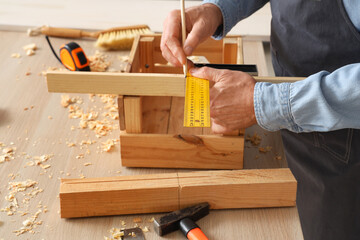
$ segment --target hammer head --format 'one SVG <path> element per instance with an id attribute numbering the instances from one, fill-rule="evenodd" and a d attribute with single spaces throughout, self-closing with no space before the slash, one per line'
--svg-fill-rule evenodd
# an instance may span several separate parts
<path id="1" fill-rule="evenodd" d="M 155 219 L 154 222 L 154 230 L 161 236 L 177 230 L 179 229 L 179 223 L 182 219 L 186 218 L 190 218 L 194 221 L 196 221 L 207 215 L 209 212 L 209 203 L 205 202 L 196 205 L 175 211 L 161 217 Z"/>

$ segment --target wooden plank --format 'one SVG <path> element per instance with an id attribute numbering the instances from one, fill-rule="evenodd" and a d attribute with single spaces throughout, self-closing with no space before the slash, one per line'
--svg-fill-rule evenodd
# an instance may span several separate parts
<path id="1" fill-rule="evenodd" d="M 124 131 L 126 128 L 125 121 L 124 104 L 124 96 L 118 96 L 117 103 L 118 103 L 118 107 L 119 121 L 120 130 Z"/>
<path id="2" fill-rule="evenodd" d="M 164 212 L 171 211 L 178 208 L 179 201 L 178 180 L 177 174 L 157 174 L 147 175 L 111 177 L 103 178 L 77 179 L 62 179 L 60 187 L 60 213 L 62 218 L 67 218 L 129 214 L 143 213 Z"/>
<path id="3" fill-rule="evenodd" d="M 297 182 L 289 169 L 257 169 L 255 170 L 217 171 L 208 171 L 189 173 L 178 173 L 179 177 L 180 190 L 180 206 L 183 207 L 206 201 L 210 203 L 211 209 L 242 208 L 257 208 L 274 207 L 295 206 Z"/>
<path id="4" fill-rule="evenodd" d="M 48 92 L 73 93 L 83 93 L 106 94 L 145 96 L 184 96 L 185 92 L 184 78 L 182 74 L 163 74 L 141 73 L 116 73 L 80 72 L 70 72 L 48 71 L 47 76 Z"/>
<path id="5" fill-rule="evenodd" d="M 193 135 L 147 134 L 131 134 L 121 133 L 120 138 L 122 162 L 122 166 L 131 167 L 169 168 L 182 168 L 205 169 L 243 169 L 243 159 L 244 143 L 243 138 L 229 136 L 225 137 L 214 135 L 207 136 L 203 135 L 197 136 Z"/>
<path id="6" fill-rule="evenodd" d="M 142 131 L 142 97 L 126 96 L 124 98 L 124 108 L 125 120 L 126 132 L 129 133 L 141 133 Z"/>
<path id="7" fill-rule="evenodd" d="M 139 54 L 140 50 L 139 45 L 140 37 L 139 35 L 135 37 L 134 40 L 131 51 L 130 51 L 128 64 L 126 68 L 125 67 L 125 72 L 129 73 L 130 72 L 139 72 L 140 70 L 140 59 Z"/>
<path id="8" fill-rule="evenodd" d="M 261 170 L 210 171 L 195 172 L 172 174 L 162 174 L 127 176 L 104 178 L 62 180 L 60 188 L 60 210 L 62 218 L 67 218 L 145 213 L 173 211 L 186 206 L 205 201 L 209 202 L 211 209 L 257 208 L 274 207 L 294 206 L 296 197 L 296 181 L 289 169 L 265 169 Z"/>
<path id="9" fill-rule="evenodd" d="M 72 72 L 48 71 L 47 76 L 48 92 L 73 93 L 82 93 L 105 94 L 130 95 L 141 96 L 177 96 L 181 97 L 185 96 L 185 80 L 182 74 L 168 74 L 146 73 L 125 73 L 91 72 Z M 302 77 L 254 77 L 256 81 L 276 83 L 299 81 L 305 79 Z"/>
<path id="10" fill-rule="evenodd" d="M 154 37 L 141 37 L 140 40 L 139 44 L 140 56 L 139 55 L 140 61 L 140 72 L 147 73 L 153 73 L 154 61 L 153 62 Z"/>

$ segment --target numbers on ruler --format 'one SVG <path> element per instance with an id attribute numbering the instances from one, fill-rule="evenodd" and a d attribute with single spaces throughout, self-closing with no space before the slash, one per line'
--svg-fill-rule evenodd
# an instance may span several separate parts
<path id="1" fill-rule="evenodd" d="M 184 119 L 184 126 L 191 127 L 210 127 L 209 104 L 209 85 L 207 80 L 192 77 L 188 77 L 187 81 L 186 92 L 185 106 Z"/>

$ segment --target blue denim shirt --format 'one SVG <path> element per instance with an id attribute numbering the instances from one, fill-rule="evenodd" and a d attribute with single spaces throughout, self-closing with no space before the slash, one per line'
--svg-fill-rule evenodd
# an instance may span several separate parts
<path id="1" fill-rule="evenodd" d="M 285 129 L 295 132 L 329 131 L 346 128 L 360 128 L 360 63 L 345 66 L 331 73 L 323 71 L 310 76 L 302 81 L 291 83 L 272 84 L 270 83 L 256 83 L 254 93 L 254 105 L 256 118 L 259 125 L 263 128 L 270 131 Z M 251 1 L 245 0 L 241 1 L 229 0 L 205 0 L 204 3 L 211 3 L 217 5 L 223 13 L 223 29 L 214 35 L 215 38 L 220 38 L 226 35 L 237 22 L 249 16 L 264 5 L 269 0 L 255 0 Z M 360 31 L 360 13 L 359 15 L 360 4 L 360 0 L 343 0 L 345 8 L 354 26 Z"/>

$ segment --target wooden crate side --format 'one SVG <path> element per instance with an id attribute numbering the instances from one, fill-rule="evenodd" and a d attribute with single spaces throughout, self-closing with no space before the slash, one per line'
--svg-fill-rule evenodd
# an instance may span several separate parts
<path id="1" fill-rule="evenodd" d="M 143 123 L 143 133 L 151 133 L 166 134 L 168 130 L 169 120 L 171 105 L 171 97 L 156 97 L 144 96 L 142 103 L 143 109 L 142 107 Z"/>
<path id="2" fill-rule="evenodd" d="M 84 179 L 62 181 L 60 189 L 60 212 L 62 218 L 68 218 L 97 216 L 118 215 L 144 213 L 163 212 L 172 211 L 178 208 L 179 203 L 178 179 L 177 174 L 153 174 L 155 175 L 131 176 L 125 176 L 112 179 L 105 178 L 105 181 L 101 178 L 88 180 Z"/>
<path id="3" fill-rule="evenodd" d="M 297 183 L 289 169 L 260 169 L 258 170 L 245 170 L 223 171 L 208 171 L 192 173 L 178 173 L 179 177 L 180 191 L 180 206 L 183 207 L 206 201 L 210 203 L 211 209 L 244 208 L 284 207 L 289 206 L 295 206 Z"/>
<path id="4" fill-rule="evenodd" d="M 214 169 L 243 169 L 243 159 L 244 141 L 243 137 L 224 137 L 213 135 L 209 136 L 203 135 L 184 135 L 154 134 L 131 134 L 121 133 L 120 137 L 122 165 L 128 167 L 174 168 Z"/>

